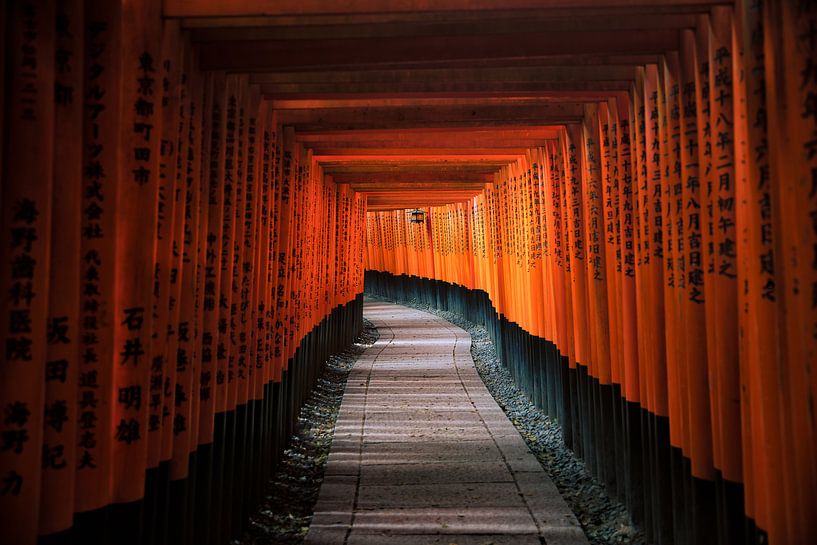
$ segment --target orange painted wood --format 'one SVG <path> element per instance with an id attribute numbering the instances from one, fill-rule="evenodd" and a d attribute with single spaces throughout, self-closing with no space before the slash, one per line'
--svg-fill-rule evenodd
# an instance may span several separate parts
<path id="1" fill-rule="evenodd" d="M 207 100 L 210 92 L 208 79 L 205 75 L 198 73 L 194 75 L 197 88 L 195 111 L 197 128 L 195 137 L 198 144 L 198 153 L 193 156 L 196 163 L 194 174 L 199 177 L 197 216 L 196 268 L 194 278 L 194 300 L 192 322 L 194 343 L 192 356 L 193 366 L 191 374 L 192 380 L 190 393 L 192 405 L 189 423 L 190 434 L 189 443 L 189 453 L 193 452 L 199 447 L 202 418 L 209 420 L 202 412 L 201 379 L 204 375 L 202 365 L 205 285 L 206 281 L 206 262 L 209 245 L 208 237 L 209 223 L 209 187 L 205 158 L 209 156 L 210 142 L 209 110 Z"/>
<path id="2" fill-rule="evenodd" d="M 640 300 L 645 301 L 641 309 L 642 327 L 639 332 L 643 340 L 641 362 L 647 370 L 647 390 L 650 408 L 656 415 L 667 416 L 667 402 L 666 351 L 664 332 L 666 325 L 664 317 L 663 265 L 665 248 L 664 229 L 664 210 L 661 163 L 662 108 L 658 66 L 647 65 L 644 75 L 644 105 L 642 142 L 644 146 L 638 168 L 644 177 L 640 181 L 639 193 L 641 234 L 641 268 L 637 269 L 637 281 L 641 279 Z"/>
<path id="3" fill-rule="evenodd" d="M 650 201 L 646 194 L 648 186 L 647 177 L 647 163 L 648 159 L 646 137 L 647 125 L 646 121 L 647 111 L 644 88 L 645 68 L 638 68 L 631 106 L 631 115 L 633 120 L 632 141 L 634 233 L 634 274 L 635 288 L 638 295 L 636 299 L 637 349 L 638 350 L 640 399 L 647 410 L 652 411 L 654 406 L 653 385 L 653 369 L 648 355 L 650 334 L 648 333 L 650 325 L 645 307 L 649 308 L 654 302 L 650 299 L 651 293 L 645 280 L 649 277 L 645 273 L 645 253 L 649 252 L 649 239 L 645 240 L 645 230 L 649 233 L 649 211 L 646 218 L 643 211 Z"/>
<path id="4" fill-rule="evenodd" d="M 233 351 L 229 328 L 230 320 L 230 310 L 232 303 L 232 267 L 234 256 L 233 240 L 235 231 L 236 188 L 237 184 L 236 173 L 239 133 L 239 104 L 242 99 L 238 76 L 228 75 L 226 79 L 224 155 L 223 168 L 223 196 L 221 250 L 219 264 L 220 272 L 216 352 L 217 365 L 216 412 L 223 412 L 230 409 L 228 392 L 229 388 L 230 358 Z"/>
<path id="5" fill-rule="evenodd" d="M 431 11 L 479 10 L 506 9 L 574 8 L 581 7 L 612 7 L 625 8 L 632 4 L 627 0 L 548 0 L 544 2 L 536 0 L 515 0 L 499 2 L 495 0 L 446 0 L 442 2 L 435 2 L 428 0 L 414 0 L 396 6 L 384 0 L 364 0 L 347 5 L 340 9 L 334 4 L 326 0 L 292 1 L 281 2 L 272 9 L 269 4 L 260 0 L 245 2 L 239 9 L 235 6 L 226 6 L 214 0 L 165 0 L 164 11 L 166 16 L 178 17 L 232 15 L 282 15 L 336 13 L 350 14 L 359 13 Z M 701 4 L 700 0 L 659 0 L 653 4 L 657 6 L 688 5 Z"/>
<path id="6" fill-rule="evenodd" d="M 284 149 L 283 144 L 284 133 L 282 127 L 276 123 L 278 119 L 274 119 L 276 139 L 275 139 L 273 180 L 274 188 L 271 206 L 272 212 L 271 222 L 272 226 L 270 293 L 271 292 L 270 304 L 271 322 L 270 328 L 271 372 L 272 381 L 281 381 L 281 371 L 280 358 L 281 348 L 279 342 L 279 305 L 283 296 L 282 291 L 279 287 L 280 261 L 279 254 L 281 248 L 282 212 L 282 198 Z"/>
<path id="7" fill-rule="evenodd" d="M 242 303 L 242 271 L 246 224 L 245 220 L 248 196 L 247 184 L 248 142 L 249 117 L 256 112 L 251 112 L 252 95 L 245 77 L 240 77 L 239 82 L 240 97 L 237 103 L 236 123 L 237 127 L 234 169 L 235 196 L 233 201 L 232 220 L 233 224 L 232 237 L 229 243 L 231 247 L 231 256 L 227 266 L 229 277 L 230 302 L 227 309 L 227 320 L 228 342 L 230 346 L 227 371 L 227 409 L 231 411 L 238 405 L 243 403 L 242 395 L 245 387 L 246 376 L 243 371 L 245 353 L 241 353 L 243 325 L 241 321 Z"/>
<path id="8" fill-rule="evenodd" d="M 589 313 L 590 330 L 592 334 L 593 374 L 601 384 L 611 384 L 610 343 L 610 326 L 608 310 L 608 296 L 604 209 L 604 189 L 602 183 L 602 148 L 600 122 L 600 108 L 595 105 L 588 105 L 586 111 L 586 119 L 582 126 L 583 164 L 586 192 L 584 196 L 585 236 L 587 251 L 586 267 L 588 296 L 588 309 L 595 309 Z"/>
<path id="9" fill-rule="evenodd" d="M 0 340 L 4 349 L 0 377 L 0 406 L 3 412 L 2 428 L 3 446 L 0 452 L 0 478 L 4 484 L 4 492 L 0 497 L 0 527 L 4 528 L 5 540 L 12 545 L 35 544 L 37 535 L 42 477 L 41 460 L 46 394 L 43 380 L 48 349 L 49 279 L 54 153 L 54 77 L 55 14 L 53 5 L 12 4 L 6 10 L 8 34 L 4 36 L 8 78 L 6 82 L 4 129 L 9 133 L 4 141 L 1 209 L 2 235 L 0 242 L 0 283 L 6 291 L 2 301 Z"/>
<path id="10" fill-rule="evenodd" d="M 290 236 L 293 192 L 293 163 L 294 131 L 290 128 L 285 128 L 283 134 L 281 173 L 280 205 L 279 228 L 279 245 L 277 255 L 278 263 L 276 309 L 275 347 L 276 369 L 284 372 L 287 367 L 286 343 L 288 314 L 288 285 L 287 281 L 291 246 Z"/>
<path id="11" fill-rule="evenodd" d="M 587 310 L 587 272 L 585 263 L 587 258 L 587 242 L 585 238 L 584 227 L 586 220 L 582 207 L 586 190 L 582 162 L 586 159 L 583 153 L 581 127 L 572 124 L 564 134 L 562 144 L 566 176 L 565 181 L 565 199 L 567 214 L 568 228 L 566 233 L 569 240 L 570 254 L 568 260 L 571 278 L 572 320 L 577 363 L 587 366 L 593 365 L 590 343 Z"/>
<path id="12" fill-rule="evenodd" d="M 664 284 L 666 365 L 668 414 L 670 418 L 670 440 L 673 445 L 680 447 L 684 421 L 682 414 L 686 405 L 683 390 L 684 381 L 680 378 L 686 365 L 687 342 L 686 329 L 686 310 L 687 260 L 685 255 L 687 223 L 684 214 L 686 209 L 683 191 L 684 181 L 683 176 L 682 121 L 683 99 L 680 78 L 680 62 L 677 53 L 668 54 L 660 69 L 664 101 L 663 118 L 661 171 L 668 177 L 662 190 L 664 197 L 664 213 L 665 251 L 663 277 Z"/>
<path id="13" fill-rule="evenodd" d="M 562 270 L 564 277 L 564 300 L 559 302 L 563 304 L 564 340 L 570 368 L 575 368 L 578 358 L 578 352 L 573 322 L 574 316 L 573 296 L 572 261 L 572 246 L 569 231 L 573 228 L 570 221 L 569 182 L 567 175 L 564 133 L 559 142 L 551 146 L 552 173 L 559 191 L 559 205 L 561 212 L 559 220 L 561 224 L 562 256 Z"/>
<path id="14" fill-rule="evenodd" d="M 726 479 L 738 481 L 742 476 L 739 433 L 740 427 L 740 400 L 739 385 L 734 379 L 738 374 L 737 297 L 738 287 L 737 282 L 735 210 L 735 157 L 734 150 L 735 130 L 735 97 L 730 78 L 732 71 L 731 10 L 717 8 L 713 10 L 709 62 L 711 74 L 710 101 L 710 116 L 712 159 L 712 194 L 709 202 L 715 213 L 714 237 L 715 267 L 713 282 L 714 323 L 707 328 L 715 333 L 718 376 L 717 383 L 717 398 L 719 423 L 714 441 L 720 442 L 722 457 L 720 467 Z"/>
<path id="15" fill-rule="evenodd" d="M 817 468 L 814 463 L 816 429 L 813 405 L 817 382 L 810 368 L 817 352 L 814 332 L 817 314 L 814 298 L 817 282 L 813 253 L 817 232 L 814 228 L 816 160 L 810 148 L 815 126 L 813 102 L 815 83 L 810 66 L 813 62 L 813 36 L 809 33 L 814 27 L 817 15 L 813 6 L 779 4 L 764 5 L 764 21 L 767 31 L 764 43 L 769 130 L 771 188 L 779 219 L 773 223 L 777 258 L 775 271 L 780 279 L 780 292 L 783 296 L 777 321 L 777 329 L 783 336 L 778 345 L 783 364 L 772 370 L 782 391 L 787 416 L 781 419 L 781 438 L 783 489 L 773 489 L 769 499 L 770 516 L 778 515 L 770 523 L 770 538 L 796 541 L 815 534 L 814 494 L 817 489 Z M 772 473 L 769 477 L 770 483 L 780 477 Z M 776 505 L 784 505 L 788 508 L 780 512 Z"/>
<path id="16" fill-rule="evenodd" d="M 119 136 L 120 28 L 121 9 L 118 3 L 87 0 L 85 4 L 86 45 L 84 63 L 84 81 L 85 93 L 82 220 L 81 271 L 82 282 L 80 347 L 82 363 L 79 376 L 77 479 L 75 495 L 75 512 L 84 512 L 103 507 L 111 501 L 112 442 L 113 372 L 111 363 L 120 355 L 114 344 L 113 327 L 103 325 L 118 323 L 114 312 L 115 276 L 118 272 L 115 261 L 117 202 L 117 172 L 119 157 L 118 140 Z M 90 69 L 94 63 L 105 67 L 102 72 Z M 91 50 L 99 53 L 91 56 Z"/>
<path id="17" fill-rule="evenodd" d="M 167 300 L 168 310 L 167 343 L 165 351 L 166 362 L 162 390 L 163 403 L 161 428 L 162 442 L 160 460 L 164 461 L 171 460 L 174 454 L 174 424 L 176 408 L 175 400 L 179 341 L 178 326 L 181 319 L 181 300 L 182 296 L 184 232 L 188 207 L 186 203 L 187 192 L 186 163 L 184 156 L 188 148 L 187 142 L 189 135 L 189 67 L 185 59 L 190 46 L 186 41 L 180 40 L 173 57 L 178 66 L 178 98 L 175 102 L 175 112 L 170 112 L 176 132 L 168 133 L 176 139 L 172 144 L 175 148 L 174 157 L 169 156 L 167 160 L 175 160 L 175 166 L 172 171 L 175 178 L 175 188 L 173 196 L 173 230 L 171 234 L 170 277 Z"/>
<path id="18" fill-rule="evenodd" d="M 237 298 L 236 319 L 236 336 L 237 350 L 235 372 L 237 383 L 237 392 L 236 403 L 243 405 L 247 403 L 252 381 L 250 366 L 251 353 L 250 348 L 252 320 L 251 316 L 250 299 L 252 295 L 251 280 L 255 255 L 255 222 L 257 218 L 258 190 L 257 170 L 258 152 L 258 117 L 260 98 L 257 88 L 251 86 L 245 106 L 246 115 L 243 159 L 239 166 L 243 180 L 243 203 L 236 218 L 239 234 L 236 238 L 236 253 L 239 257 L 234 262 L 233 295 Z"/>
<path id="19" fill-rule="evenodd" d="M 633 118 L 628 110 L 617 110 L 619 132 L 618 141 L 618 163 L 621 197 L 620 196 L 619 229 L 621 233 L 620 249 L 622 256 L 621 276 L 622 348 L 623 390 L 626 400 L 640 402 L 640 379 L 638 371 L 637 329 L 635 288 L 635 213 L 633 195 L 634 174 L 632 154 L 632 142 L 633 128 L 631 122 Z"/>
<path id="20" fill-rule="evenodd" d="M 69 52 L 68 56 L 54 64 L 54 123 L 53 202 L 60 205 L 52 207 L 48 321 L 46 327 L 47 347 L 44 374 L 45 385 L 42 480 L 39 519 L 39 533 L 45 535 L 68 529 L 73 523 L 74 503 L 63 498 L 74 498 L 77 460 L 77 399 L 80 364 L 80 317 L 81 224 L 83 137 L 83 104 L 81 98 L 83 89 L 84 33 L 84 5 L 82 1 L 72 1 L 57 6 L 55 22 L 55 51 Z"/>
<path id="21" fill-rule="evenodd" d="M 620 301 L 621 297 L 621 275 L 622 257 L 619 245 L 621 236 L 619 206 L 621 197 L 618 161 L 618 123 L 616 117 L 616 105 L 613 100 L 599 105 L 600 113 L 598 138 L 600 145 L 601 167 L 603 229 L 601 235 L 605 249 L 604 268 L 607 293 L 607 311 L 609 334 L 610 380 L 616 384 L 623 385 L 622 360 L 622 342 Z"/>
<path id="22" fill-rule="evenodd" d="M 203 174 L 207 180 L 206 205 L 208 209 L 206 227 L 206 253 L 203 261 L 204 273 L 204 283 L 201 301 L 202 323 L 201 343 L 200 410 L 200 442 L 204 444 L 212 442 L 214 435 L 214 415 L 221 410 L 220 402 L 223 395 L 224 372 L 219 366 L 219 316 L 222 294 L 222 270 L 221 266 L 223 246 L 225 183 L 225 160 L 227 129 L 226 124 L 228 101 L 226 77 L 221 72 L 208 75 L 208 92 L 203 113 L 203 120 L 206 124 L 209 136 L 207 140 L 209 151 L 203 161 Z"/>
<path id="23" fill-rule="evenodd" d="M 686 286 L 682 308 L 685 315 L 684 326 L 686 343 L 684 360 L 679 362 L 678 385 L 682 408 L 678 425 L 671 428 L 672 437 L 687 453 L 692 440 L 693 426 L 711 426 L 709 416 L 704 417 L 694 405 L 692 396 L 695 388 L 703 388 L 701 384 L 694 382 L 706 380 L 708 386 L 707 354 L 705 272 L 706 262 L 703 235 L 706 224 L 707 209 L 701 171 L 701 156 L 703 127 L 699 125 L 698 106 L 702 104 L 703 88 L 699 72 L 694 32 L 686 30 L 682 37 L 680 60 L 681 64 L 682 98 L 681 179 L 683 184 L 682 195 L 684 203 L 684 256 L 686 263 Z"/>
<path id="24" fill-rule="evenodd" d="M 264 386 L 270 381 L 269 351 L 270 347 L 270 300 L 272 288 L 270 284 L 272 273 L 272 208 L 271 204 L 274 169 L 274 147 L 275 129 L 269 101 L 262 101 L 259 113 L 259 157 L 258 180 L 260 188 L 258 211 L 259 216 L 258 223 L 259 240 L 255 266 L 257 271 L 254 283 L 255 296 L 253 301 L 255 314 L 252 327 L 255 337 L 253 345 L 254 351 L 254 358 L 251 364 L 254 368 L 256 374 L 252 396 L 254 400 L 263 399 Z"/>
<path id="25" fill-rule="evenodd" d="M 158 98 L 159 89 L 161 30 L 159 23 L 159 3 L 154 1 L 138 4 L 122 4 L 120 113 L 119 138 L 120 153 L 117 165 L 117 218 L 115 246 L 115 257 L 117 269 L 114 303 L 114 348 L 112 422 L 112 490 L 114 503 L 139 500 L 144 495 L 144 479 L 141 474 L 147 466 L 148 424 L 148 407 L 146 402 L 152 357 L 151 342 L 153 313 L 150 306 L 155 268 L 155 237 L 160 153 L 158 137 L 161 119 Z"/>
<path id="26" fill-rule="evenodd" d="M 177 285 L 179 290 L 176 302 L 178 317 L 175 323 L 176 350 L 171 353 L 171 367 L 175 369 L 171 400 L 174 407 L 170 425 L 172 432 L 172 452 L 170 475 L 173 480 L 186 478 L 189 470 L 188 464 L 194 426 L 198 426 L 197 408 L 198 396 L 194 395 L 199 371 L 197 344 L 196 314 L 200 248 L 199 238 L 200 232 L 201 182 L 200 158 L 202 113 L 202 97 L 201 78 L 195 68 L 195 54 L 193 48 L 184 48 L 182 79 L 185 83 L 182 98 L 180 111 L 184 118 L 184 125 L 180 125 L 180 161 L 177 173 L 181 203 L 181 235 L 177 242 L 178 260 Z"/>
<path id="27" fill-rule="evenodd" d="M 165 381 L 169 374 L 170 358 L 169 348 L 170 338 L 168 331 L 171 314 L 170 304 L 172 284 L 173 255 L 176 224 L 176 208 L 178 135 L 178 113 L 180 94 L 180 71 L 179 30 L 177 24 L 169 23 L 163 27 L 160 63 L 162 86 L 160 109 L 161 125 L 159 148 L 159 177 L 157 190 L 156 239 L 154 267 L 152 310 L 153 318 L 153 333 L 151 341 L 151 366 L 148 389 L 144 399 L 148 406 L 148 453 L 147 468 L 157 467 L 161 458 L 163 437 L 162 430 L 165 423 L 163 417 Z"/>

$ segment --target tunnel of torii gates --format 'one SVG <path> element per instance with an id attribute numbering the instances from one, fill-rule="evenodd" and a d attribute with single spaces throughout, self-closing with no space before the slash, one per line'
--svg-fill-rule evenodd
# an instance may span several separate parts
<path id="1" fill-rule="evenodd" d="M 813 1 L 603 0 L 297 0 L 225 2 L 202 0 L 16 0 L 0 3 L 2 182 L 0 248 L 0 541 L 4 544 L 226 543 L 243 528 L 292 430 L 297 413 L 329 354 L 350 344 L 362 327 L 362 292 L 422 301 L 486 326 L 520 387 L 563 427 L 564 439 L 656 544 L 817 543 L 817 5 Z"/>

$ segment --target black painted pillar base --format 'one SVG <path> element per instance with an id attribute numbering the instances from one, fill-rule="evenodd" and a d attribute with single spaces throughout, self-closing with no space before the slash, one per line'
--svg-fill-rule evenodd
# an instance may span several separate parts
<path id="1" fill-rule="evenodd" d="M 331 311 L 301 342 L 282 381 L 265 384 L 263 399 L 249 400 L 230 411 L 214 415 L 214 442 L 200 445 L 189 457 L 189 471 L 187 479 L 171 480 L 169 460 L 145 472 L 145 493 L 142 501 L 115 505 L 75 515 L 73 527 L 66 531 L 40 537 L 37 545 L 227 545 L 232 537 L 238 536 L 245 530 L 250 514 L 263 494 L 264 486 L 279 463 L 295 427 L 300 409 L 325 367 L 328 356 L 352 344 L 362 330 L 363 294 Z"/>
<path id="2" fill-rule="evenodd" d="M 721 480 L 707 481 L 693 477 L 689 460 L 670 443 L 668 418 L 651 413 L 624 398 L 620 385 L 602 384 L 589 374 L 585 365 L 569 366 L 567 358 L 548 340 L 535 337 L 496 312 L 486 292 L 434 280 L 375 271 L 365 271 L 365 292 L 399 302 L 418 301 L 441 310 L 452 310 L 471 322 L 485 327 L 503 364 L 509 371 L 520 390 L 540 409 L 560 423 L 565 444 L 584 460 L 587 467 L 609 492 L 627 506 L 633 521 L 641 527 L 650 541 L 657 545 L 753 545 L 767 542 L 764 535 L 744 514 L 742 485 Z"/>

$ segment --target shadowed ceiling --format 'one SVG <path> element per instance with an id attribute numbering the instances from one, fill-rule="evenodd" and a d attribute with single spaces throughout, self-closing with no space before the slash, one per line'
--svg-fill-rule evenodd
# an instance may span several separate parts
<path id="1" fill-rule="evenodd" d="M 296 138 L 306 146 L 332 179 L 368 194 L 370 211 L 459 202 L 476 194 L 504 166 L 555 136 L 559 127 L 583 119 L 585 105 L 624 96 L 635 80 L 636 67 L 656 61 L 658 56 L 678 50 L 680 30 L 695 27 L 699 15 L 724 1 L 686 0 L 273 0 L 263 1 L 164 0 L 165 16 L 179 18 L 199 46 L 201 68 L 249 75 L 278 112 L 281 123 L 295 127 Z"/>

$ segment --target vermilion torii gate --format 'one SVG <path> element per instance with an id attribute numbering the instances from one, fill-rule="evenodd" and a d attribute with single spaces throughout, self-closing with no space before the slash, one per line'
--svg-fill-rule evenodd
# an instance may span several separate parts
<path id="1" fill-rule="evenodd" d="M 373 291 L 444 301 L 492 327 L 521 383 L 564 424 L 572 446 L 631 510 L 655 543 L 809 543 L 817 539 L 817 418 L 814 405 L 817 352 L 817 97 L 817 11 L 810 2 L 727 0 L 423 0 L 389 1 L 16 0 L 0 5 L 2 80 L 0 284 L 4 287 L 0 319 L 0 535 L 2 543 L 225 543 L 241 526 L 290 430 L 298 408 L 328 354 L 351 341 L 360 328 L 364 268 Z M 427 223 L 410 225 L 406 209 L 423 209 Z"/>

